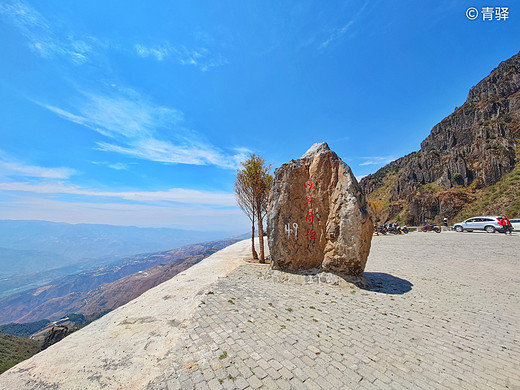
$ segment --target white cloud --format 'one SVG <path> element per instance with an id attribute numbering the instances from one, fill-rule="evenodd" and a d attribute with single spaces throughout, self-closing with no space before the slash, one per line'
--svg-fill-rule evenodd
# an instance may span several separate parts
<path id="1" fill-rule="evenodd" d="M 10 200 L 6 202 L 0 199 L 0 213 L 4 219 L 32 219 L 71 223 L 90 223 L 101 224 L 164 227 L 176 225 L 183 228 L 203 231 L 214 230 L 231 231 L 237 233 L 248 231 L 250 223 L 246 216 L 238 208 L 228 209 L 216 209 L 208 207 L 183 206 L 176 207 L 161 205 L 135 204 L 108 202 L 95 203 L 79 202 L 68 202 L 52 199 L 45 199 L 30 196 Z"/>
<path id="2" fill-rule="evenodd" d="M 333 41 L 338 39 L 342 37 L 347 31 L 349 28 L 354 22 L 353 19 L 346 24 L 339 28 L 334 29 L 330 35 L 327 40 L 323 41 L 320 46 L 320 48 L 325 48 L 329 46 Z"/>
<path id="3" fill-rule="evenodd" d="M 375 156 L 371 157 L 360 157 L 363 159 L 368 160 L 364 162 L 359 164 L 359 166 L 376 165 L 385 165 L 397 159 L 397 157 L 393 156 Z"/>
<path id="4" fill-rule="evenodd" d="M 8 157 L 4 153 L 0 151 L 0 177 L 5 176 L 9 177 L 15 176 L 36 178 L 57 179 L 66 179 L 77 173 L 74 169 L 62 167 L 55 168 L 51 168 L 32 165 L 29 165 Z"/>
<path id="5" fill-rule="evenodd" d="M 115 163 L 113 164 L 109 164 L 108 166 L 113 169 L 118 170 L 127 170 L 129 168 L 127 164 L 121 163 Z"/>
<path id="6" fill-rule="evenodd" d="M 21 30 L 31 27 L 35 27 L 44 30 L 50 29 L 49 24 L 43 16 L 33 8 L 19 1 L 0 3 L 0 15 L 3 15 L 13 21 Z"/>
<path id="7" fill-rule="evenodd" d="M 161 61 L 165 58 L 171 56 L 171 49 L 169 45 L 161 45 L 154 47 L 147 47 L 141 44 L 135 44 L 135 50 L 137 55 L 143 58 L 154 57 L 156 60 Z"/>
<path id="8" fill-rule="evenodd" d="M 166 59 L 171 59 L 178 64 L 188 66 L 194 66 L 204 72 L 209 70 L 211 68 L 220 66 L 225 64 L 228 62 L 219 55 L 212 55 L 207 47 L 201 47 L 192 49 L 188 48 L 183 45 L 177 47 L 167 42 L 154 45 L 135 44 L 134 48 L 135 52 L 140 58 L 153 58 L 158 61 L 162 61 Z"/>
<path id="9" fill-rule="evenodd" d="M 119 162 L 115 163 L 113 163 L 105 161 L 92 161 L 91 163 L 95 165 L 103 165 L 116 170 L 127 170 L 130 168 L 129 164 Z"/>
<path id="10" fill-rule="evenodd" d="M 208 47 L 187 48 L 183 45 L 173 45 L 168 42 L 149 44 L 137 43 L 129 50 L 128 46 L 121 46 L 116 42 L 99 39 L 93 36 L 86 35 L 82 36 L 75 36 L 71 33 L 72 29 L 66 22 L 53 19 L 48 20 L 34 8 L 23 2 L 14 0 L 4 4 L 0 3 L 0 16 L 15 26 L 18 30 L 27 40 L 29 48 L 43 58 L 61 57 L 75 65 L 82 65 L 96 58 L 96 66 L 99 66 L 99 57 L 108 47 L 126 53 L 131 52 L 142 58 L 152 58 L 158 61 L 163 61 L 169 59 L 180 65 L 193 66 L 204 72 L 227 63 L 221 55 L 212 53 Z M 214 40 L 205 35 L 198 34 L 197 36 L 206 46 L 213 45 Z M 55 28 L 59 25 L 60 29 Z"/>
<path id="11" fill-rule="evenodd" d="M 92 37 L 85 37 L 78 39 L 70 35 L 63 39 L 60 34 L 56 34 L 55 30 L 52 26 L 57 23 L 51 23 L 35 9 L 20 1 L 13 1 L 5 4 L 0 4 L 0 16 L 2 16 L 16 27 L 21 34 L 27 39 L 29 48 L 44 58 L 49 58 L 57 56 L 65 58 L 76 65 L 80 65 L 88 61 L 91 55 L 96 51 L 94 45 L 100 41 Z"/>
<path id="12" fill-rule="evenodd" d="M 167 107 L 154 105 L 142 98 L 136 91 L 119 89 L 115 94 L 103 95 L 84 92 L 81 104 L 76 104 L 75 113 L 63 109 L 49 104 L 36 103 L 69 121 L 84 126 L 101 134 L 111 140 L 97 142 L 97 150 L 119 153 L 142 159 L 165 163 L 177 163 L 199 165 L 213 165 L 228 169 L 235 169 L 247 156 L 242 150 L 238 150 L 234 153 L 227 153 L 211 144 L 203 141 L 197 133 L 183 127 L 183 112 Z"/>
<path id="13" fill-rule="evenodd" d="M 231 156 L 225 155 L 221 152 L 215 149 L 195 144 L 180 146 L 176 145 L 171 142 L 148 138 L 130 142 L 127 147 L 103 142 L 98 143 L 98 150 L 114 152 L 123 154 L 138 158 L 164 163 L 177 163 L 195 165 L 215 165 L 222 168 L 233 169 L 237 168 L 240 162 L 247 157 L 243 154 L 239 154 Z"/>
<path id="14" fill-rule="evenodd" d="M 231 193 L 203 191 L 179 188 L 174 188 L 164 191 L 105 191 L 86 188 L 75 185 L 57 182 L 38 183 L 18 182 L 0 182 L 0 190 L 9 191 L 26 192 L 34 194 L 61 194 L 86 196 L 92 198 L 112 198 L 122 200 L 138 202 L 170 202 L 186 204 L 209 205 L 221 207 L 236 207 L 235 195 Z"/>
<path id="15" fill-rule="evenodd" d="M 153 105 L 147 102 L 134 92 L 134 96 L 112 95 L 103 95 L 88 93 L 83 93 L 84 98 L 82 103 L 76 106 L 80 114 L 75 114 L 54 106 L 45 104 L 39 104 L 64 118 L 78 124 L 83 125 L 104 135 L 114 138 L 134 138 L 148 136 L 157 129 L 174 126 L 183 119 L 182 112 L 174 109 Z"/>

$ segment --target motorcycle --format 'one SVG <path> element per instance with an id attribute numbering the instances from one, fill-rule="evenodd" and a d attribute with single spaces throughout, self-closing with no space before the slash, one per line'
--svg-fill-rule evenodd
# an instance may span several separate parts
<path id="1" fill-rule="evenodd" d="M 384 234 L 382 235 L 386 235 L 388 231 L 386 224 L 384 224 L 382 225 L 377 228 L 379 233 Z"/>
<path id="2" fill-rule="evenodd" d="M 434 225 L 428 224 L 426 225 L 425 225 L 421 228 L 422 232 L 428 232 L 433 231 L 437 233 L 440 233 L 441 231 L 440 227 Z"/>
<path id="3" fill-rule="evenodd" d="M 392 234 L 400 234 L 402 233 L 399 228 L 399 227 L 394 224 L 390 224 L 388 228 L 388 232 Z"/>
<path id="4" fill-rule="evenodd" d="M 408 234 L 409 231 L 408 230 L 406 226 L 398 226 L 398 228 L 401 233 Z"/>
<path id="5" fill-rule="evenodd" d="M 401 227 L 396 223 L 392 224 L 382 223 L 384 224 L 380 226 L 374 225 L 374 232 L 377 233 L 375 232 L 385 235 L 389 233 L 392 234 L 408 234 L 409 230 L 406 226 Z"/>

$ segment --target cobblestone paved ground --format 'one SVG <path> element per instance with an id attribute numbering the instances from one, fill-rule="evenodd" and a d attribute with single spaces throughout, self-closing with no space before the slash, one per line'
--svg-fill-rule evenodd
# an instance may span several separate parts
<path id="1" fill-rule="evenodd" d="M 375 286 L 373 290 L 325 285 L 282 284 L 258 277 L 269 266 L 250 264 L 241 266 L 209 289 L 192 321 L 186 324 L 181 344 L 172 356 L 171 369 L 149 387 L 155 389 L 349 389 L 520 389 L 520 234 L 509 237 L 497 234 L 444 232 L 374 237 L 365 275 Z"/>

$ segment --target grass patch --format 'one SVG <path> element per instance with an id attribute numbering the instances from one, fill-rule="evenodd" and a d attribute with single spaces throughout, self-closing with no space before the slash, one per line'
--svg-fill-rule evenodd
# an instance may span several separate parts
<path id="1" fill-rule="evenodd" d="M 31 357 L 40 351 L 42 345 L 42 341 L 32 340 L 26 338 L 0 333 L 0 374 L 6 371 L 18 363 Z"/>

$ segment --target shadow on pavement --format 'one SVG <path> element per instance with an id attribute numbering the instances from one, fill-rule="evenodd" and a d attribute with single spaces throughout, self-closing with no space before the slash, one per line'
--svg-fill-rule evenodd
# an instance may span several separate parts
<path id="1" fill-rule="evenodd" d="M 386 273 L 372 272 L 365 272 L 364 275 L 365 278 L 370 281 L 373 287 L 366 290 L 368 290 L 388 294 L 403 294 L 411 291 L 413 284 L 408 281 L 391 275 Z"/>

